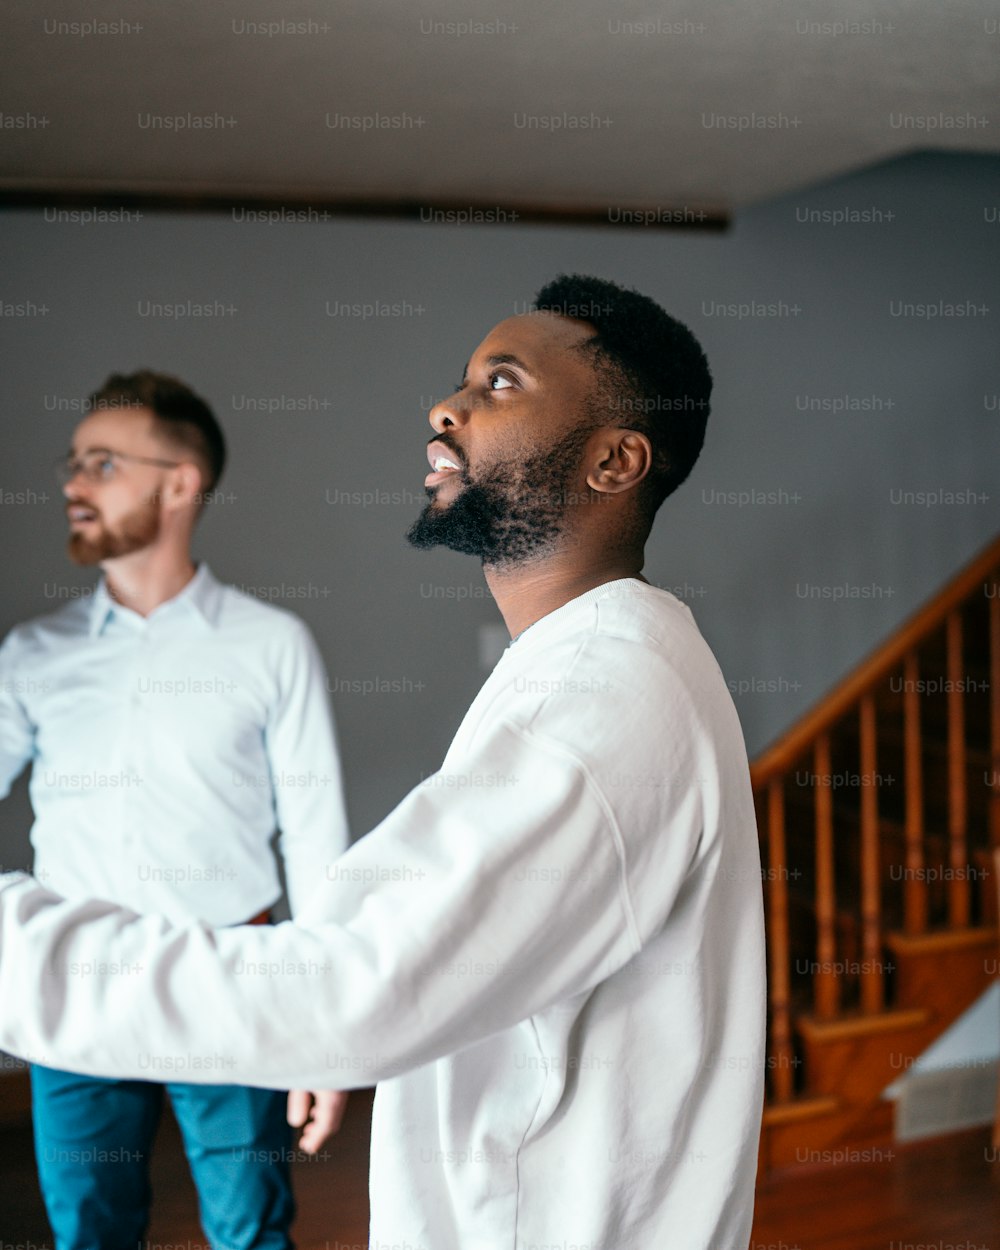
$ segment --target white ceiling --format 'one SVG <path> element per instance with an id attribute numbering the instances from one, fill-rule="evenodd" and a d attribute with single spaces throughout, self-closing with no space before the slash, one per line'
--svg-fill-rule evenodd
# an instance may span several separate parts
<path id="1" fill-rule="evenodd" d="M 132 0 L 128 3 L 7 0 L 0 82 L 0 188 L 8 191 L 372 200 L 512 206 L 529 204 L 602 213 L 625 206 L 697 206 L 727 212 L 911 150 L 933 147 L 993 152 L 1000 146 L 1000 38 L 996 0 L 897 0 L 883 3 L 678 0 L 668 5 L 590 0 L 485 5 L 449 0 L 322 3 L 317 0 Z M 147 117 L 220 116 L 227 123 L 214 129 L 175 131 L 141 126 Z M 57 24 L 91 20 L 132 24 L 126 33 L 65 34 Z M 396 118 L 396 128 L 359 131 L 328 126 L 335 116 Z M 881 23 L 868 33 L 804 33 L 806 22 Z M 253 22 L 313 23 L 311 33 L 239 34 Z M 528 129 L 525 117 L 592 119 L 591 128 Z M 500 25 L 498 33 L 443 34 L 436 24 L 478 21 Z M 705 124 L 717 115 L 745 118 L 743 131 Z M 651 33 L 630 32 L 629 23 L 652 23 Z M 29 128 L 12 128 L 11 119 L 36 119 Z"/>

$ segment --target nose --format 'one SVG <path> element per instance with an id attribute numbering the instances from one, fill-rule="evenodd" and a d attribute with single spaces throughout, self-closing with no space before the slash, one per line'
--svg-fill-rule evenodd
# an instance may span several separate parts
<path id="1" fill-rule="evenodd" d="M 81 479 L 82 473 L 82 466 L 78 465 L 70 477 L 63 482 L 62 487 L 62 492 L 67 499 L 80 499 L 80 493 L 75 484 Z"/>
<path id="2" fill-rule="evenodd" d="M 449 398 L 438 403 L 430 410 L 429 417 L 430 424 L 436 433 L 440 434 L 449 429 L 464 427 L 468 419 L 468 415 L 465 409 L 458 400 L 458 392 Z"/>

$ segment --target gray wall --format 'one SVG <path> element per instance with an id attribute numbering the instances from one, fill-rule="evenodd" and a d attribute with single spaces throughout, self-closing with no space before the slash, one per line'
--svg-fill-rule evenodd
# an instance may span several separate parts
<path id="1" fill-rule="evenodd" d="M 203 524 L 198 550 L 219 574 L 302 614 L 317 635 L 331 672 L 355 834 L 363 833 L 438 761 L 484 675 L 481 629 L 500 623 L 477 566 L 465 556 L 409 549 L 402 535 L 422 503 L 429 402 L 449 390 L 474 346 L 495 322 L 526 305 L 541 282 L 563 269 L 593 272 L 643 289 L 692 326 L 705 345 L 718 382 L 705 452 L 690 481 L 663 508 L 649 551 L 647 577 L 684 595 L 735 688 L 751 754 L 760 750 L 998 531 L 996 483 L 1000 432 L 997 338 L 1000 159 L 919 154 L 741 214 L 725 235 L 549 228 L 331 222 L 266 225 L 219 215 L 151 215 L 129 222 L 78 224 L 47 221 L 41 209 L 0 214 L 0 300 L 48 307 L 24 317 L 4 309 L 0 539 L 4 575 L 0 629 L 46 610 L 94 579 L 64 560 L 64 522 L 48 464 L 68 443 L 78 399 L 111 370 L 149 366 L 178 373 L 213 402 L 230 438 L 232 460 L 218 501 Z M 0 811 L 0 861 L 10 866 L 28 861 L 24 786 Z M 234 313 L 200 320 L 138 315 L 142 304 L 188 301 L 234 306 Z M 986 315 L 927 317 L 892 314 L 897 301 L 988 305 Z M 963 503 L 897 502 L 899 491 L 965 491 L 988 496 Z M 328 305 L 402 302 L 397 316 L 329 316 Z M 810 209 L 881 213 L 875 222 L 801 221 Z M 720 316 L 715 305 L 784 303 L 784 315 Z M 382 693 L 356 693 L 349 683 L 377 680 L 396 684 Z M 733 503 L 728 492 L 773 492 L 762 501 Z M 289 405 L 282 412 L 249 411 L 248 399 Z M 842 399 L 869 410 L 829 411 Z"/>

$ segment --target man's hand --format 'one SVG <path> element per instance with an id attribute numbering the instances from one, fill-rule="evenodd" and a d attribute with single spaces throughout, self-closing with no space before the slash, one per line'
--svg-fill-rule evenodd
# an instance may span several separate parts
<path id="1" fill-rule="evenodd" d="M 287 1106 L 287 1120 L 290 1125 L 303 1128 L 298 1148 L 308 1153 L 315 1153 L 327 1139 L 339 1130 L 346 1108 L 349 1091 L 326 1090 L 314 1091 L 297 1090 L 289 1092 Z"/>

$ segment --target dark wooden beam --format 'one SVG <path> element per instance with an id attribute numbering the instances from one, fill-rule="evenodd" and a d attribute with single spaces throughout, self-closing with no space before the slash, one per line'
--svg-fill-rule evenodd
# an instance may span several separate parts
<path id="1" fill-rule="evenodd" d="M 531 224 L 628 230 L 673 230 L 724 231 L 730 226 L 730 215 L 720 207 L 700 204 L 613 204 L 565 205 L 511 202 L 443 201 L 341 196 L 274 196 L 173 192 L 82 190 L 55 184 L 30 188 L 0 188 L 0 209 L 31 208 L 59 210 L 122 210 L 185 213 L 261 214 L 260 220 L 322 222 L 340 218 L 412 220 L 436 224 L 493 224 L 511 226 Z"/>

